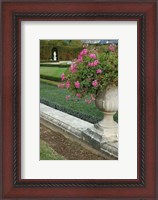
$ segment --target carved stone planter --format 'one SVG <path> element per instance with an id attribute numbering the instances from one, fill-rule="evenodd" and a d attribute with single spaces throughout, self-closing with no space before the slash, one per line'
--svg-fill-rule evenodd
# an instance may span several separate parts
<path id="1" fill-rule="evenodd" d="M 97 108 L 104 113 L 104 117 L 101 121 L 94 125 L 95 129 L 102 135 L 102 142 L 107 141 L 117 141 L 118 139 L 118 125 L 113 119 L 114 114 L 117 112 L 118 108 L 118 87 L 116 86 L 108 86 L 108 87 L 99 93 L 96 98 L 95 103 Z"/>

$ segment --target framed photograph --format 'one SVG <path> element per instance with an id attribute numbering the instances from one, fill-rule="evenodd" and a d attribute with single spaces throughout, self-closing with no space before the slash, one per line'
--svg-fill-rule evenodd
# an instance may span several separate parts
<path id="1" fill-rule="evenodd" d="M 40 126 L 41 130 L 40 135 L 40 159 L 45 160 L 49 159 L 45 155 L 46 142 L 50 146 L 62 156 L 57 155 L 51 159 L 82 160 L 114 160 L 118 159 L 118 40 L 114 39 L 94 40 L 46 40 L 40 40 Z M 93 26 L 87 23 L 88 29 Z M 74 23 L 69 23 L 70 27 L 74 26 Z M 51 22 L 48 28 L 53 27 Z M 50 129 L 45 129 L 46 127 Z"/>
<path id="2" fill-rule="evenodd" d="M 156 50 L 157 39 L 156 35 L 157 27 L 156 21 L 157 7 L 157 1 L 119 1 L 115 2 L 103 1 L 79 1 L 75 2 L 63 1 L 38 2 L 33 1 L 23 2 L 8 2 L 2 1 L 2 104 L 2 174 L 2 199 L 47 198 L 79 198 L 84 199 L 88 198 L 121 199 L 157 199 L 157 167 L 156 158 L 157 154 L 156 111 Z"/>

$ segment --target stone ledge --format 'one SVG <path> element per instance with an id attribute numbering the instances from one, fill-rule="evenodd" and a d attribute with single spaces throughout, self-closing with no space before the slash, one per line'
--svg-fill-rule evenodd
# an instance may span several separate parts
<path id="1" fill-rule="evenodd" d="M 82 132 L 83 131 L 84 131 L 88 128 L 92 128 L 93 126 L 94 125 L 90 123 L 73 116 L 63 112 L 50 107 L 43 104 L 40 104 L 40 114 L 41 118 L 42 118 L 54 124 L 62 129 L 63 129 L 69 132 L 79 138 L 81 138 Z"/>
<path id="2" fill-rule="evenodd" d="M 102 136 L 97 133 L 94 127 L 90 129 L 89 128 L 85 131 L 82 132 L 82 139 L 87 142 L 96 149 L 97 149 L 108 154 L 113 157 L 118 158 L 118 143 L 117 141 L 113 142 L 109 142 L 109 141 L 102 143 Z"/>
<path id="3" fill-rule="evenodd" d="M 93 124 L 73 116 L 55 109 L 50 107 L 43 104 L 40 104 L 40 116 L 43 122 L 48 122 L 47 125 L 50 126 L 50 123 L 59 133 L 64 132 L 70 135 L 71 136 L 75 137 L 81 141 L 85 142 L 92 147 L 98 151 L 102 154 L 106 153 L 115 158 L 118 158 L 118 142 L 111 143 L 107 142 L 101 143 L 101 135 L 100 135 L 95 131 L 94 126 Z"/>

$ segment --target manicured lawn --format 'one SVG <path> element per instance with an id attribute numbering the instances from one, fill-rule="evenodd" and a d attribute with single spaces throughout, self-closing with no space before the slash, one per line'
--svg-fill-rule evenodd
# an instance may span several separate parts
<path id="1" fill-rule="evenodd" d="M 61 67 L 56 67 L 52 66 L 54 67 L 40 67 L 40 75 L 48 76 L 49 77 L 60 78 L 61 74 L 65 72 L 66 72 L 67 68 L 66 67 L 60 68 Z"/>
<path id="2" fill-rule="evenodd" d="M 65 160 L 65 159 L 64 157 L 60 155 L 55 151 L 51 148 L 50 148 L 48 144 L 42 140 L 40 142 L 40 160 Z"/>
<path id="3" fill-rule="evenodd" d="M 68 100 L 65 99 L 66 95 L 70 95 L 70 94 L 67 89 L 60 89 L 57 87 L 56 86 L 41 82 L 40 85 L 40 94 L 41 102 L 46 104 L 57 109 L 75 116 L 90 122 L 93 123 L 95 123 L 101 120 L 103 116 L 103 113 L 98 110 L 95 105 L 94 102 L 90 104 L 87 104 L 84 99 L 77 99 L 73 97 L 72 97 Z M 116 122 L 117 120 L 117 115 L 115 118 Z"/>
<path id="4" fill-rule="evenodd" d="M 52 85 L 59 86 L 57 85 L 61 82 L 58 82 L 50 80 L 40 78 L 40 82 L 43 83 L 49 84 Z"/>

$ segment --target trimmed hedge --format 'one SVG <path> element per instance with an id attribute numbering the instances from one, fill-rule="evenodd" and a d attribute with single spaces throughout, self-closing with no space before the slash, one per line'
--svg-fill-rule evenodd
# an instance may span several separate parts
<path id="1" fill-rule="evenodd" d="M 77 58 L 77 57 L 79 53 L 83 48 L 81 47 L 74 47 L 64 46 L 66 47 L 62 46 L 64 47 L 58 47 L 58 52 L 59 60 L 72 60 L 76 58 Z"/>
<path id="2" fill-rule="evenodd" d="M 45 63 L 49 61 L 47 60 L 40 60 L 40 64 L 43 63 Z M 49 62 L 51 62 L 50 60 Z"/>
<path id="3" fill-rule="evenodd" d="M 49 101 L 43 98 L 40 98 L 40 102 L 46 105 L 58 110 L 69 114 L 84 120 L 94 124 L 97 123 L 102 120 L 102 117 L 100 117 L 98 116 L 99 117 L 92 116 L 85 114 L 84 114 L 80 112 L 75 111 L 71 109 L 65 108 L 65 107 L 53 102 L 49 102 Z M 118 114 L 117 112 L 114 116 L 114 119 L 117 123 L 118 121 Z"/>
<path id="4" fill-rule="evenodd" d="M 40 98 L 40 102 L 55 109 L 56 109 L 69 114 L 84 120 L 94 124 L 102 120 L 102 117 L 97 117 L 96 119 L 96 117 L 85 114 L 75 111 L 71 109 L 65 108 L 65 107 L 53 102 L 49 102 L 49 101 L 43 98 Z"/>
<path id="5" fill-rule="evenodd" d="M 43 63 L 43 60 L 50 61 L 51 58 L 52 60 L 52 48 L 55 47 L 57 48 L 58 52 L 58 57 L 59 61 L 62 60 L 74 60 L 72 59 L 77 58 L 78 53 L 83 49 L 82 47 L 78 47 L 64 46 L 60 46 L 46 45 L 42 46 L 41 44 L 40 49 L 40 59 Z"/>
<path id="6" fill-rule="evenodd" d="M 40 67 L 53 67 L 66 68 L 70 67 L 70 64 L 61 64 L 57 65 L 51 64 L 53 65 L 49 64 L 40 63 Z"/>

